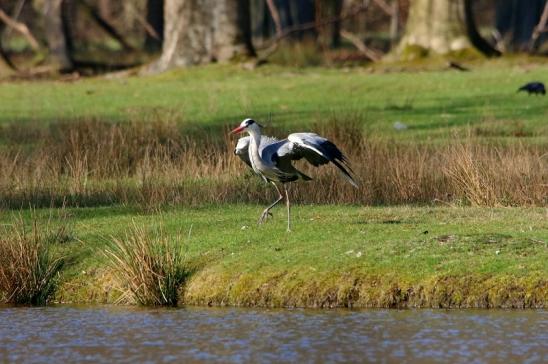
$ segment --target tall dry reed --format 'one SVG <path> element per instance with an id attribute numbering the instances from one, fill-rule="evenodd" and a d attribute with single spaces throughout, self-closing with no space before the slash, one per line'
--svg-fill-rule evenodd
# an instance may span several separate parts
<path id="1" fill-rule="evenodd" d="M 0 237 L 0 295 L 4 302 L 11 303 L 41 305 L 46 304 L 54 294 L 59 273 L 63 265 L 63 259 L 55 256 L 52 250 L 52 245 L 61 240 L 64 230 L 60 229 L 52 233 L 49 228 L 40 227 L 35 219 L 31 228 L 26 227 L 22 219 L 18 218 L 11 224 L 4 227 Z"/>
<path id="2" fill-rule="evenodd" d="M 191 273 L 183 248 L 183 244 L 180 238 L 169 238 L 161 231 L 153 234 L 134 224 L 124 238 L 113 238 L 111 247 L 105 251 L 111 266 L 122 283 L 123 287 L 126 287 L 138 303 L 144 305 L 159 305 L 176 306 L 178 301 L 179 289 Z"/>
<path id="3" fill-rule="evenodd" d="M 0 130 L 0 139 L 4 141 L 0 155 L 0 206 L 11 208 L 58 205 L 87 206 L 116 204 L 134 204 L 145 210 L 152 210 L 167 205 L 192 205 L 232 202 L 264 202 L 273 198 L 271 188 L 263 184 L 232 152 L 237 138 L 228 135 L 228 128 L 208 129 L 193 125 L 184 126 L 169 122 L 131 123 L 114 124 L 91 120 L 78 122 L 53 124 L 46 128 L 23 126 L 6 126 Z M 484 140 L 473 136 L 448 142 L 444 145 L 421 144 L 370 137 L 363 134 L 361 125 L 351 120 L 335 120 L 329 123 L 319 124 L 311 128 L 332 140 L 349 156 L 361 188 L 355 189 L 337 176 L 333 168 L 311 168 L 299 162 L 300 166 L 315 178 L 311 183 L 294 183 L 291 188 L 297 201 L 315 203 L 385 204 L 426 204 L 438 201 L 479 205 L 498 205 L 543 206 L 547 205 L 548 167 L 548 145 L 525 145 L 518 141 L 508 144 L 494 143 L 485 144 Z M 275 130 L 265 130 L 278 135 L 285 134 Z"/>

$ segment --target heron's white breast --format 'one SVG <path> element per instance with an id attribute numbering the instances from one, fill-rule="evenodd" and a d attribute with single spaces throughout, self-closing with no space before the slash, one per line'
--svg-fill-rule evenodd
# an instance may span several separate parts
<path id="1" fill-rule="evenodd" d="M 249 148 L 249 155 L 251 163 L 253 169 L 256 173 L 267 177 L 272 178 L 276 177 L 276 172 L 275 167 L 271 161 L 267 161 L 262 158 L 259 152 L 259 149 L 256 143 L 252 141 Z"/>

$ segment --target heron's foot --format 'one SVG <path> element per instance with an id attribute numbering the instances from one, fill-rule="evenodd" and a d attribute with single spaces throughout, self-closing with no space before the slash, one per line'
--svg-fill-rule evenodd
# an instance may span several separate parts
<path id="1" fill-rule="evenodd" d="M 258 224 L 262 224 L 268 220 L 268 218 L 273 216 L 269 209 L 265 209 L 261 215 L 258 221 Z"/>

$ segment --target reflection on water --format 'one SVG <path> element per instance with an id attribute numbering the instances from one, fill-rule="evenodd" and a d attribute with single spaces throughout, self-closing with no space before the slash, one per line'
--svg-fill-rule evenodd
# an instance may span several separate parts
<path id="1" fill-rule="evenodd" d="M 429 310 L 376 310 L 352 311 L 221 309 L 192 308 L 180 309 L 154 309 L 100 306 L 92 307 L 59 306 L 40 308 L 18 307 L 0 307 L 0 362 L 98 363 L 103 362 L 333 362 L 399 362 L 417 363 L 440 362 L 467 363 L 548 363 L 548 311 L 461 310 L 457 311 Z"/>

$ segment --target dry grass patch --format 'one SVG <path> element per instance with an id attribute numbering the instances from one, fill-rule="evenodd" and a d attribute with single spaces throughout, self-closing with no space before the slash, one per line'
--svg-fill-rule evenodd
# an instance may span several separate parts
<path id="1" fill-rule="evenodd" d="M 182 240 L 178 237 L 169 237 L 161 230 L 153 234 L 134 224 L 124 238 L 113 238 L 111 247 L 106 250 L 106 255 L 111 266 L 119 279 L 138 303 L 142 305 L 155 305 L 176 306 L 178 301 L 179 289 L 190 275 L 191 271 L 186 260 Z"/>
<path id="2" fill-rule="evenodd" d="M 88 206 L 119 204 L 135 204 L 148 211 L 168 205 L 190 206 L 215 203 L 244 203 L 270 200 L 272 196 L 265 194 L 265 187 L 232 152 L 236 141 L 228 136 L 228 129 L 206 129 L 167 122 L 113 124 L 96 121 L 52 124 L 49 129 L 22 132 L 14 127 L 3 128 L 4 139 L 18 141 L 4 145 L 0 158 L 0 186 L 1 206 L 12 208 L 59 205 Z M 334 119 L 330 122 L 315 125 L 311 129 L 335 142 L 348 155 L 361 187 L 357 190 L 337 177 L 334 169 L 301 167 L 316 179 L 312 182 L 294 184 L 295 197 L 306 203 L 394 204 L 429 204 L 436 201 L 484 206 L 543 206 L 547 204 L 548 168 L 548 149 L 546 145 L 527 145 L 518 141 L 508 144 L 484 141 L 473 136 L 440 144 L 417 144 L 364 135 L 361 124 L 351 116 L 343 120 Z M 285 132 L 267 129 L 264 133 L 285 136 Z"/>
<path id="3" fill-rule="evenodd" d="M 52 250 L 52 244 L 58 242 L 64 235 L 65 229 L 60 229 L 52 234 L 49 228 L 41 228 L 34 220 L 31 228 L 26 227 L 22 219 L 18 218 L 12 223 L 4 227 L 0 239 L 0 291 L 4 302 L 9 303 L 41 305 L 46 304 L 51 298 L 55 291 L 59 274 L 63 265 L 63 259 L 55 256 Z"/>

